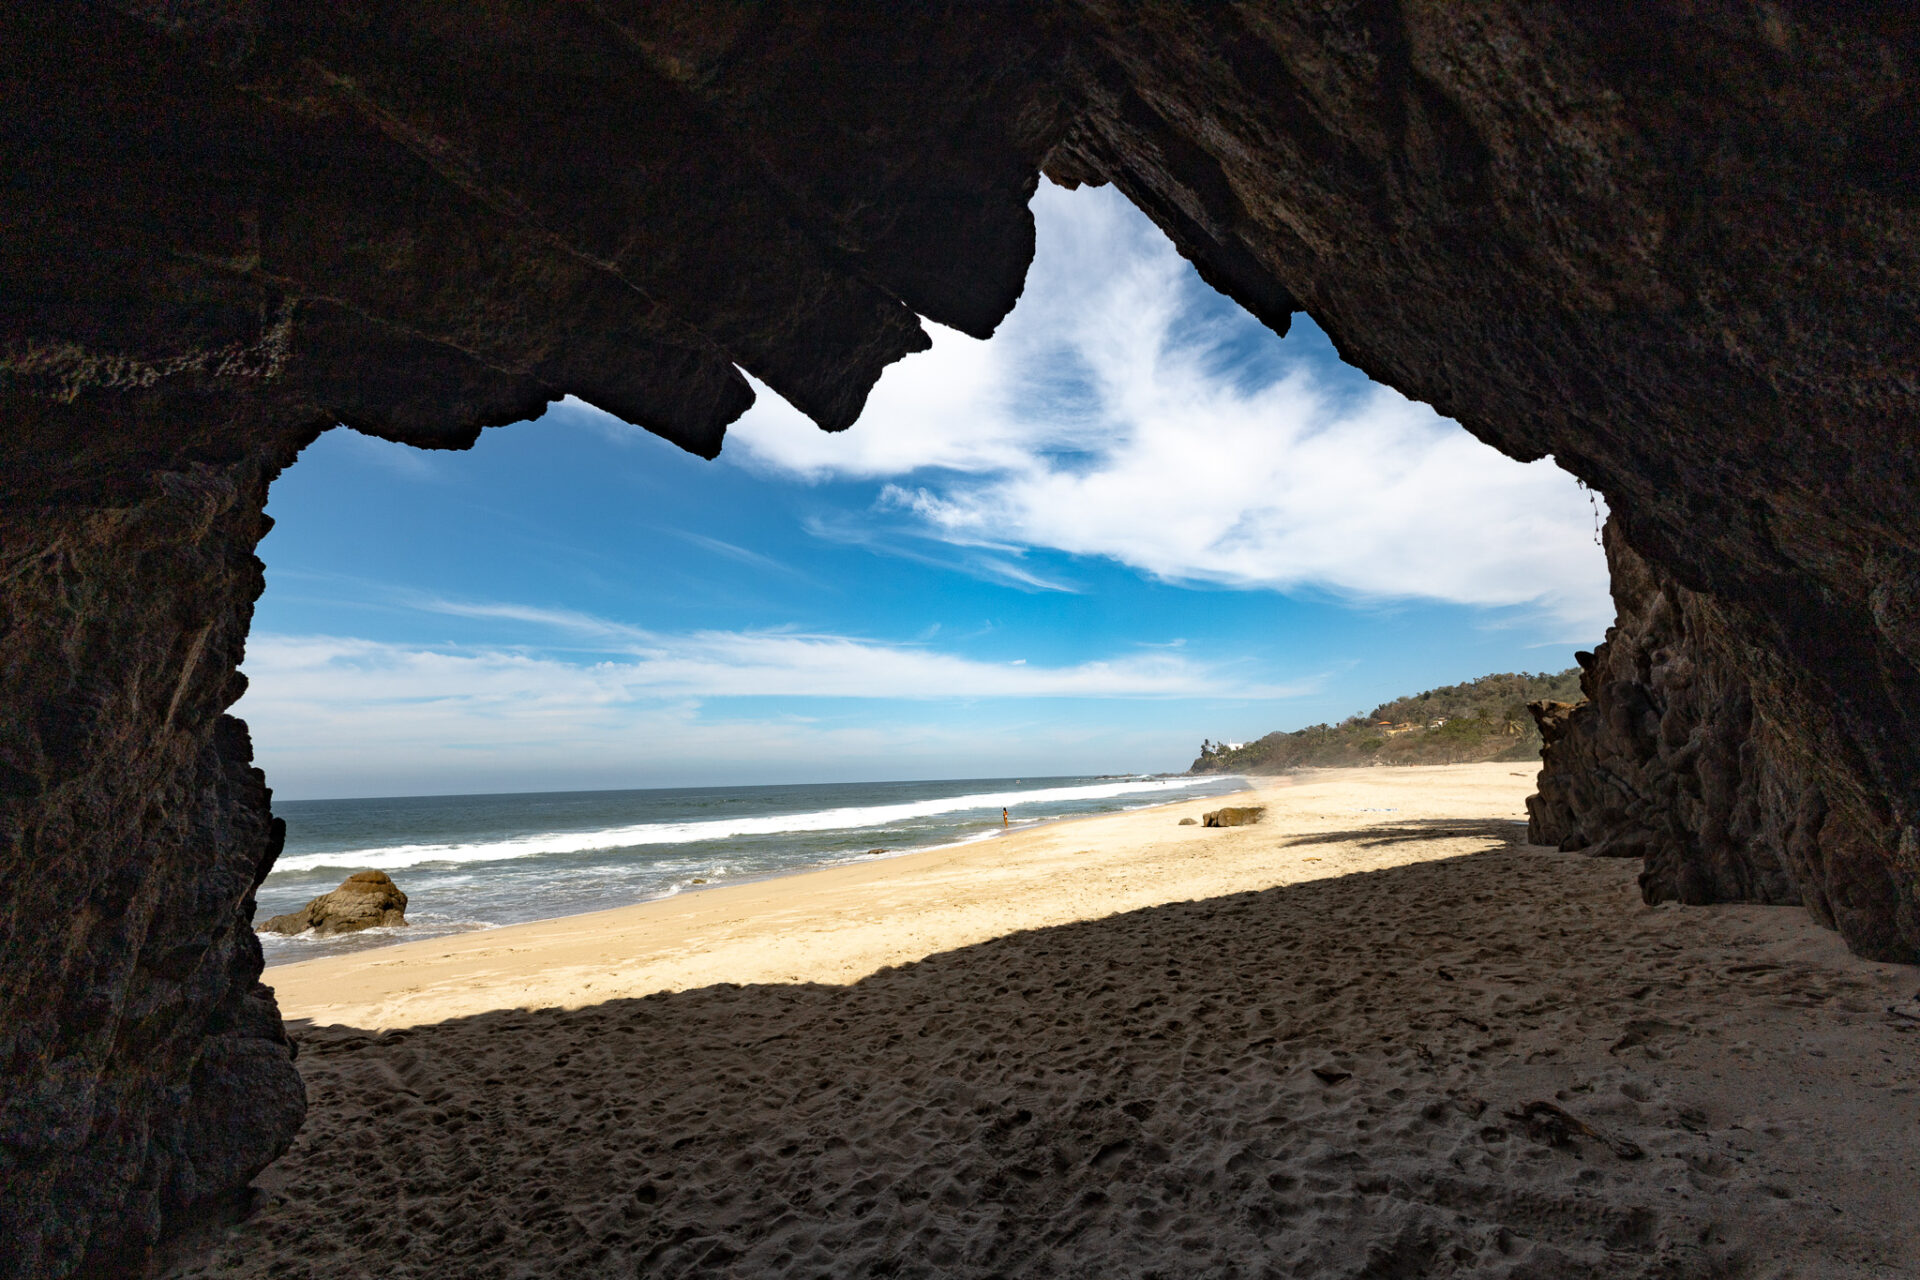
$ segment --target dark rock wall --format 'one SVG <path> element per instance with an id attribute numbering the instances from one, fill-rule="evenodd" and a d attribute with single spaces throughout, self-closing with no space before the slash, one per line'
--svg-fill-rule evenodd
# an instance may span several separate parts
<path id="1" fill-rule="evenodd" d="M 1919 395 L 1920 20 L 1900 5 L 1696 0 L 1612 5 L 1363 0 L 1336 3 L 967 5 L 664 0 L 352 0 L 336 3 L 32 0 L 0 9 L 0 601 L 0 800 L 3 1249 L 30 1275 L 139 1252 L 164 1217 L 227 1195 L 291 1136 L 299 1096 L 243 924 L 273 846 L 265 790 L 231 721 L 267 482 L 314 432 L 336 421 L 417 445 L 455 447 L 571 393 L 708 456 L 761 379 L 831 430 L 850 424 L 881 368 L 926 344 L 919 316 L 983 335 L 1017 298 L 1033 243 L 1026 203 L 1039 177 L 1116 184 L 1160 224 L 1207 278 L 1278 330 L 1305 308 L 1355 363 L 1521 459 L 1551 455 L 1602 492 L 1655 589 L 1623 583 L 1623 622 L 1604 658 L 1606 733 L 1569 721 L 1563 756 L 1631 785 L 1623 798 L 1552 769 L 1542 804 L 1596 846 L 1643 849 L 1653 894 L 1805 898 L 1865 951 L 1912 955 L 1920 942 L 1920 531 L 1913 432 Z"/>
<path id="2" fill-rule="evenodd" d="M 1637 555 L 1611 530 L 1607 547 L 1619 618 L 1595 653 L 1582 655 L 1584 704 L 1536 703 L 1533 709 L 1546 743 L 1538 793 L 1529 799 L 1530 839 L 1567 850 L 1643 859 L 1642 888 L 1646 901 L 1804 903 L 1820 922 L 1839 930 L 1856 952 L 1874 959 L 1914 961 L 1920 951 L 1905 925 L 1911 881 L 1903 898 L 1901 836 L 1871 811 L 1847 804 L 1846 762 L 1804 748 L 1804 728 L 1795 732 L 1795 707 L 1712 598 L 1690 591 Z"/>
<path id="3" fill-rule="evenodd" d="M 0 864 L 8 886 L 0 902 L 0 1187 L 0 1275 L 60 1274 L 88 1257 L 107 1268 L 135 1265 L 162 1223 L 228 1207 L 253 1174 L 284 1150 L 306 1106 L 272 994 L 259 984 L 263 958 L 250 927 L 254 891 L 281 846 L 244 724 L 221 714 L 245 686 L 235 669 L 262 574 L 252 549 L 264 530 L 265 472 L 246 461 L 228 468 L 196 464 L 146 474 L 143 491 L 83 507 L 9 505 L 0 519 L 0 803 Z"/>

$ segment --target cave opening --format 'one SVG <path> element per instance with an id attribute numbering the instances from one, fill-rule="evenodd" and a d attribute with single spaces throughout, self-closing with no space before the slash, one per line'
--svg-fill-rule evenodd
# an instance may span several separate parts
<path id="1" fill-rule="evenodd" d="M 325 939 L 262 934 L 269 965 L 576 912 L 753 877 L 787 865 L 753 824 L 659 845 L 660 806 L 636 795 L 622 811 L 613 791 L 788 785 L 788 807 L 856 805 L 859 785 L 952 779 L 1091 778 L 1183 772 L 1202 735 L 1226 741 L 1343 720 L 1389 698 L 1497 671 L 1565 668 L 1611 621 L 1591 502 L 1552 462 L 1516 463 L 1346 364 L 1304 315 L 1283 339 L 1202 282 L 1161 233 L 1112 189 L 1042 187 L 1033 201 L 1038 243 L 1023 299 L 989 340 L 936 328 L 933 347 L 890 368 L 851 431 L 829 436 L 764 386 L 714 462 L 694 458 L 583 402 L 567 400 L 536 421 L 488 430 L 468 452 L 425 452 L 342 429 L 323 435 L 275 482 L 241 703 L 289 841 L 257 895 L 256 921 L 289 913 L 359 870 L 390 872 L 410 897 L 409 926 Z M 869 829 L 790 853 L 825 859 L 973 835 L 973 826 Z M 831 800 L 806 786 L 847 783 Z M 1023 822 L 1058 815 L 1022 805 Z"/>

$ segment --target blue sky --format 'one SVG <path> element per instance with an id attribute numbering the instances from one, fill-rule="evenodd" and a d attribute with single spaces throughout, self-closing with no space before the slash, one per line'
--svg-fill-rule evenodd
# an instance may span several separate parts
<path id="1" fill-rule="evenodd" d="M 575 400 L 537 420 L 491 431 L 468 453 L 421 452 L 338 429 L 321 437 L 271 491 L 266 582 L 244 668 L 253 684 L 236 711 L 252 723 L 258 758 L 282 798 L 907 778 L 1016 776 L 1184 769 L 1202 737 L 1236 741 L 1366 710 L 1388 697 L 1497 670 L 1559 670 L 1612 619 L 1589 496 L 1549 462 L 1519 465 L 1343 364 L 1304 315 L 1282 341 L 1205 287 L 1152 226 L 1111 190 L 1042 188 L 1034 203 L 1040 247 L 1021 303 L 989 342 L 933 328 L 934 349 L 891 368 L 850 432 L 825 435 L 764 388 L 716 463 L 703 462 Z"/>

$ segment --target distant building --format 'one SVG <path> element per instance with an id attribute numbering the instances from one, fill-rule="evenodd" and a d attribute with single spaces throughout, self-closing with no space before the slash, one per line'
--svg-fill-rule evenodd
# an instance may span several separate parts
<path id="1" fill-rule="evenodd" d="M 1243 742 L 1233 742 L 1221 744 L 1224 749 L 1231 751 L 1238 750 L 1247 745 Z"/>

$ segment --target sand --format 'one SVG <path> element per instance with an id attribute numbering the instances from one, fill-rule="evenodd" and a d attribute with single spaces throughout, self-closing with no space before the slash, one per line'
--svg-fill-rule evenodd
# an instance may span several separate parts
<path id="1" fill-rule="evenodd" d="M 630 907 L 271 968 L 267 977 L 287 1018 L 388 1030 L 503 1008 L 571 1007 L 716 983 L 852 983 L 877 971 L 1008 934 L 1156 906 L 1479 850 L 1514 833 L 1488 822 L 1521 822 L 1533 774 L 1509 764 L 1463 768 L 1322 771 L 1311 785 L 1271 778 L 1252 794 L 1194 800 L 1102 817 L 1045 824 L 973 844 L 884 858 L 744 885 L 715 887 Z M 1374 825 L 1402 811 L 1433 825 L 1423 840 L 1367 849 L 1341 840 L 1280 855 L 1273 835 L 1301 836 Z M 1224 805 L 1265 804 L 1270 814 L 1263 828 L 1219 829 L 1177 825 Z"/>
<path id="2" fill-rule="evenodd" d="M 256 1213 L 238 1227 L 183 1244 L 170 1274 L 185 1276 L 1738 1276 L 1920 1276 L 1920 971 L 1858 960 L 1796 908 L 1642 906 L 1632 864 L 1525 846 L 1519 815 L 1532 775 L 1486 766 L 1328 771 L 1266 789 L 1264 825 L 1220 831 L 1176 824 L 1219 799 L 1059 824 L 989 842 L 684 896 L 660 903 L 268 970 L 298 1037 L 312 1110 L 293 1151 L 260 1178 Z"/>

